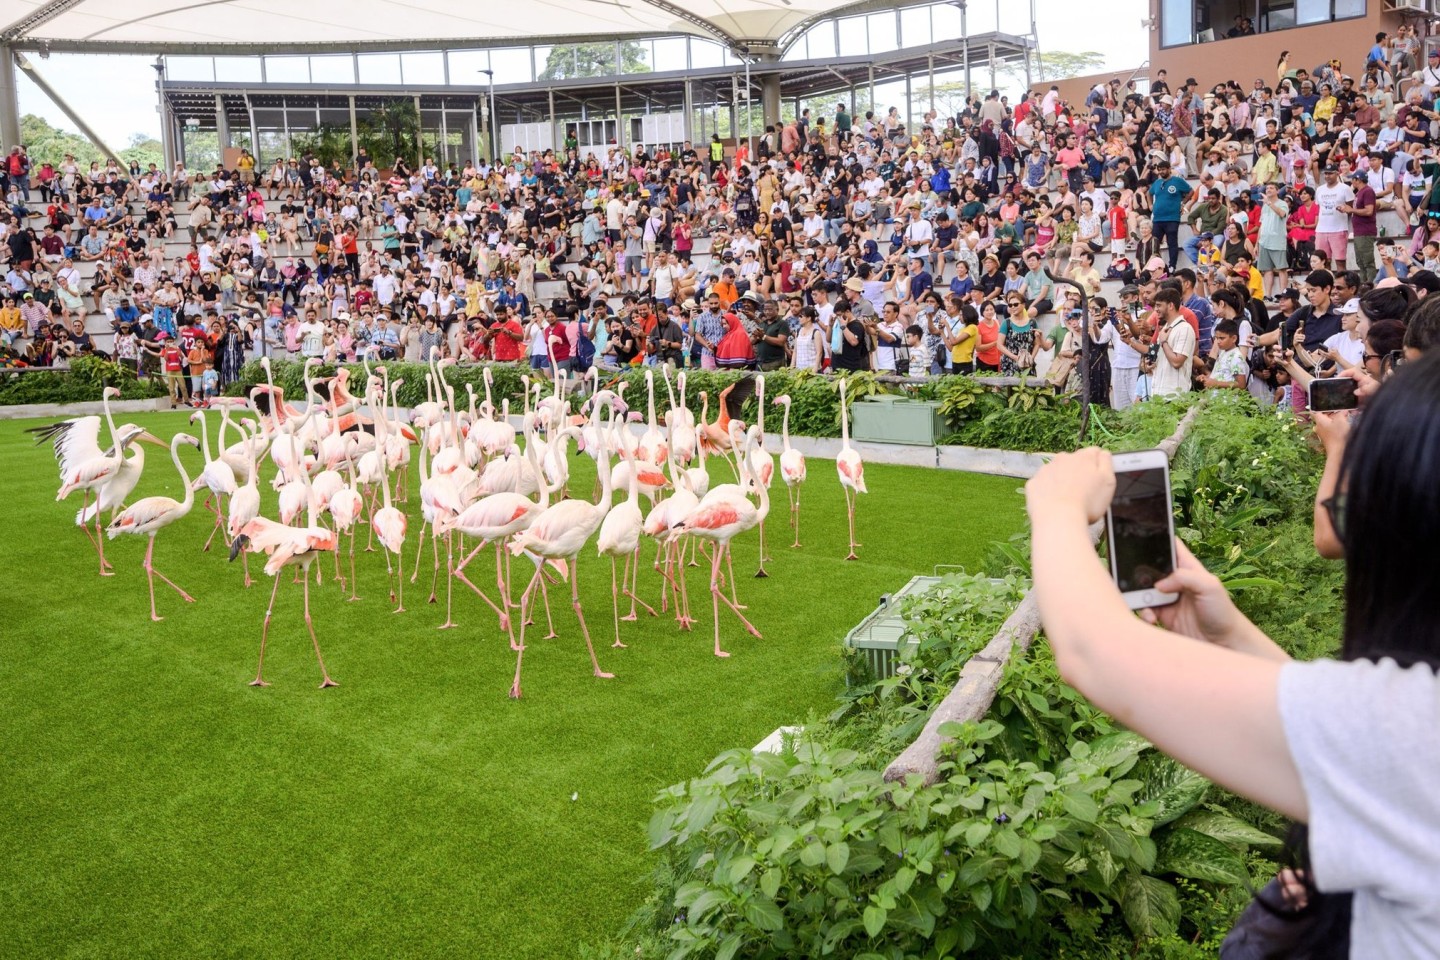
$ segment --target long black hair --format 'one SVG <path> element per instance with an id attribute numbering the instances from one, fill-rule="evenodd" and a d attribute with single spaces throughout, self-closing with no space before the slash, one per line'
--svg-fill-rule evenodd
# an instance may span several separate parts
<path id="1" fill-rule="evenodd" d="M 1440 427 L 1440 353 L 1432 352 L 1396 371 L 1367 407 L 1344 452 L 1337 486 L 1337 531 L 1345 550 L 1346 580 L 1341 660 L 1394 659 L 1402 668 L 1420 664 L 1440 669 L 1440 568 L 1430 554 L 1440 535 Z M 1308 827 L 1298 826 L 1291 830 L 1288 845 L 1295 866 L 1302 870 L 1308 899 L 1304 909 L 1287 915 L 1305 922 L 1282 956 L 1322 960 L 1349 958 L 1352 893 L 1320 893 L 1316 888 L 1308 857 Z"/>

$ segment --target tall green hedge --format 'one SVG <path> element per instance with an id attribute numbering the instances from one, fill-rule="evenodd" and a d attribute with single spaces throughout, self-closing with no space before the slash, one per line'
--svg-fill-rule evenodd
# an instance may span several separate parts
<path id="1" fill-rule="evenodd" d="M 115 362 L 92 357 L 81 357 L 72 361 L 68 371 L 21 373 L 0 371 L 0 405 L 10 405 L 99 401 L 106 385 L 121 389 L 120 399 L 130 400 L 162 397 L 168 394 L 162 381 L 155 379 L 139 379 L 128 369 Z"/>

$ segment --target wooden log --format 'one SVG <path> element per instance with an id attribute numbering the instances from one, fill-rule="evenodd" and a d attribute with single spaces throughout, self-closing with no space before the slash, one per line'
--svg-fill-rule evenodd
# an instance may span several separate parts
<path id="1" fill-rule="evenodd" d="M 886 781 L 902 781 L 914 774 L 926 785 L 934 783 L 939 774 L 939 758 L 946 742 L 940 731 L 941 725 L 951 722 L 978 721 L 988 713 L 1013 652 L 1017 650 L 1022 657 L 1028 650 L 1041 628 L 1039 607 L 1032 587 L 985 647 L 971 658 L 962 669 L 955 686 L 935 709 L 919 735 L 884 771 Z M 1177 425 L 1177 429 L 1157 446 L 1171 460 L 1204 405 L 1203 399 L 1193 405 Z M 1092 544 L 1097 544 L 1104 530 L 1104 521 L 1090 525 L 1089 533 Z"/>

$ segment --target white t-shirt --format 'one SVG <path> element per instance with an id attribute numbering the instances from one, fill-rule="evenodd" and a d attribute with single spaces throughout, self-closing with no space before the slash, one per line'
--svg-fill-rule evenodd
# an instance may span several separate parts
<path id="1" fill-rule="evenodd" d="M 1419 960 L 1434 957 L 1440 934 L 1440 796 L 1440 680 L 1427 665 L 1402 669 L 1389 658 L 1381 660 L 1290 662 L 1280 672 L 1277 697 L 1284 733 L 1308 803 L 1309 851 L 1317 888 L 1325 892 L 1354 891 L 1350 956 L 1367 960 Z"/>
<path id="2" fill-rule="evenodd" d="M 1319 211 L 1317 231 L 1321 233 L 1330 233 L 1347 232 L 1349 228 L 1349 218 L 1347 214 L 1338 211 L 1338 205 L 1351 203 L 1354 199 L 1354 194 L 1350 187 L 1343 183 L 1338 183 L 1333 187 L 1323 184 L 1316 188 L 1315 195 Z"/>
<path id="3" fill-rule="evenodd" d="M 1342 331 L 1324 340 L 1324 347 L 1339 354 L 1349 364 L 1358 365 L 1363 362 L 1365 350 L 1364 338 L 1351 338 L 1349 333 Z"/>
<path id="4" fill-rule="evenodd" d="M 326 330 L 325 325 L 317 321 L 313 323 L 302 323 L 299 328 L 298 335 L 300 342 L 302 354 L 308 357 L 318 357 L 322 355 L 324 347 L 323 339 Z"/>

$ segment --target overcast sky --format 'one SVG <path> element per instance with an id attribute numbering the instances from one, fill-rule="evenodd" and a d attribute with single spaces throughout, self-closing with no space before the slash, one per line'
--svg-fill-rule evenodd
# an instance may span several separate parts
<path id="1" fill-rule="evenodd" d="M 159 126 L 153 57 L 127 56 L 90 56 L 57 54 L 46 60 L 30 56 L 37 69 L 115 149 L 122 149 L 136 132 L 158 137 Z M 1095 50 L 1107 56 L 1106 69 L 1132 69 L 1147 57 L 1146 33 L 1140 24 L 1147 12 L 1146 0 L 1118 0 L 1104 5 L 1105 17 L 1086 15 L 1093 5 L 1067 0 L 1036 0 L 1040 49 L 1076 52 Z M 20 112 L 38 114 L 57 127 L 74 130 L 74 125 L 22 72 L 19 82 Z M 971 16 L 976 18 L 980 5 L 972 1 Z M 1016 7 L 1006 4 L 1006 21 Z M 977 75 L 977 85 L 985 81 Z"/>

